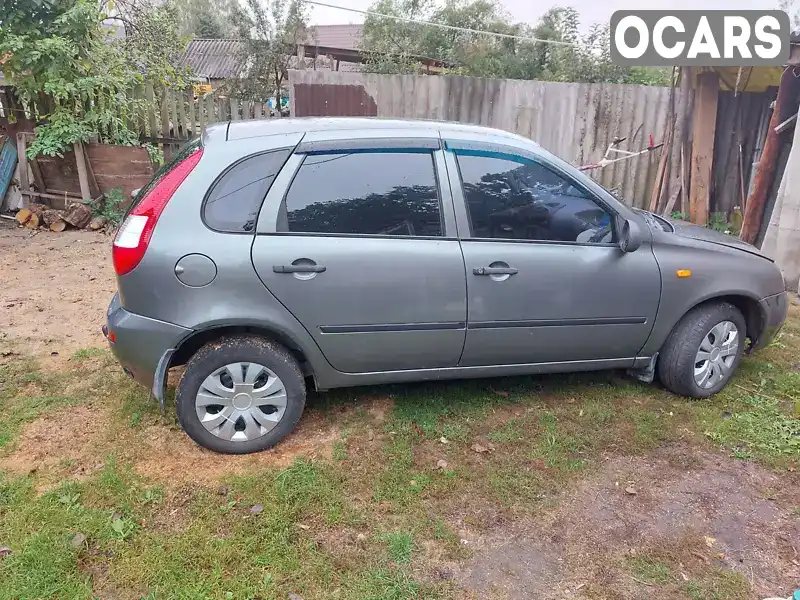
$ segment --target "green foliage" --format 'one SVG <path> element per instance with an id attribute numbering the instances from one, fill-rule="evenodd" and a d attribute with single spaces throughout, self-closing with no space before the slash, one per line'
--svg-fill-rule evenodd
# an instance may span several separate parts
<path id="1" fill-rule="evenodd" d="M 444 0 L 443 4 L 434 0 L 379 0 L 370 8 L 374 12 L 436 23 L 460 28 L 518 36 L 525 39 L 507 38 L 441 28 L 372 16 L 365 19 L 363 49 L 369 53 L 366 70 L 381 73 L 413 73 L 423 71 L 426 64 L 444 64 L 446 73 L 472 76 L 567 81 L 624 83 L 638 83 L 650 85 L 669 85 L 671 72 L 667 69 L 621 67 L 610 62 L 609 26 L 594 25 L 585 36 L 580 31 L 579 15 L 574 8 L 554 7 L 544 14 L 535 26 L 512 22 L 494 0 Z M 531 38 L 559 42 L 531 41 Z"/>
<path id="2" fill-rule="evenodd" d="M 149 81 L 157 85 L 184 85 L 185 74 L 174 66 L 182 45 L 177 32 L 177 12 L 169 2 L 155 6 L 100 4 L 90 0 L 6 0 L 0 27 L 0 55 L 5 58 L 2 68 L 6 79 L 37 120 L 36 137 L 27 150 L 29 155 L 62 155 L 73 143 L 96 138 L 103 143 L 138 144 L 137 133 L 128 126 L 128 118 L 148 107 L 147 101 L 132 97 L 133 86 Z M 119 37 L 112 23 L 125 22 L 127 36 Z"/>
<path id="3" fill-rule="evenodd" d="M 709 222 L 708 227 L 717 231 L 724 232 L 728 231 L 728 226 L 726 217 L 725 213 L 715 212 L 711 213 Z"/>
<path id="4" fill-rule="evenodd" d="M 152 163 L 160 166 L 164 166 L 165 160 L 163 150 L 159 147 L 148 142 L 142 145 L 145 148 Z"/>
<path id="5" fill-rule="evenodd" d="M 206 0 L 174 0 L 179 16 L 180 29 L 182 34 L 195 38 L 208 39 L 230 38 L 235 34 L 231 18 L 231 14 L 235 4 L 235 0 L 224 0 L 220 1 Z"/>
<path id="6" fill-rule="evenodd" d="M 121 222 L 126 210 L 124 206 L 127 201 L 124 192 L 121 188 L 115 188 L 108 191 L 103 198 L 92 202 L 90 206 L 94 217 L 104 217 L 113 227 L 117 227 Z"/>
<path id="7" fill-rule="evenodd" d="M 738 224 L 732 213 L 730 220 L 725 212 L 715 212 L 710 214 L 707 227 L 714 230 L 734 236 L 739 236 L 740 220 Z M 669 215 L 673 220 L 691 221 L 690 215 L 679 211 L 674 211 Z M 738 208 L 735 206 L 734 214 Z"/>
<path id="8" fill-rule="evenodd" d="M 231 18 L 241 40 L 239 62 L 247 67 L 239 75 L 226 81 L 226 87 L 229 92 L 240 97 L 261 101 L 265 100 L 265 90 L 269 91 L 266 97 L 274 93 L 276 98 L 280 98 L 284 81 L 288 78 L 288 69 L 298 43 L 306 37 L 307 18 L 300 0 L 242 0 L 233 10 Z"/>

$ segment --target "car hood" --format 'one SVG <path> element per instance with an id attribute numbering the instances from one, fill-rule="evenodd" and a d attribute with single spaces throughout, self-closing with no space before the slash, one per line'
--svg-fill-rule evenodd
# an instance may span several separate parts
<path id="1" fill-rule="evenodd" d="M 771 261 L 771 259 L 762 253 L 759 249 L 752 245 L 741 240 L 737 237 L 714 230 L 706 227 L 702 227 L 688 222 L 666 218 L 663 218 L 673 227 L 675 235 L 703 241 L 744 251 L 761 257 Z"/>

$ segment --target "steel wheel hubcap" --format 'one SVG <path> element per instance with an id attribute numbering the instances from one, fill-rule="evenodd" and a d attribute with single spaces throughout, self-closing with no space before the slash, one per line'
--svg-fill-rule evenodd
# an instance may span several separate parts
<path id="1" fill-rule="evenodd" d="M 705 336 L 696 355 L 694 366 L 694 378 L 697 385 L 706 390 L 716 385 L 730 374 L 734 362 L 738 351 L 739 343 L 739 333 L 736 324 L 730 321 L 722 321 L 713 327 Z"/>
<path id="2" fill-rule="evenodd" d="M 211 373 L 202 383 L 195 399 L 196 413 L 202 425 L 215 436 L 228 441 L 241 442 L 253 440 L 264 435 L 273 429 L 280 421 L 285 413 L 287 402 L 286 392 L 283 383 L 277 375 L 265 366 L 254 363 L 239 362 L 229 364 Z"/>

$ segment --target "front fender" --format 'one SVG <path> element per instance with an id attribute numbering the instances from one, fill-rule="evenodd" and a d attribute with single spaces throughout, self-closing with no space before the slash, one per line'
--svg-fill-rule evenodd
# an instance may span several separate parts
<path id="1" fill-rule="evenodd" d="M 757 339 L 769 319 L 759 301 L 782 290 L 775 290 L 777 269 L 774 264 L 763 258 L 735 249 L 665 233 L 658 233 L 654 238 L 653 252 L 661 272 L 662 282 L 662 293 L 654 325 L 650 336 L 640 352 L 641 356 L 651 356 L 659 350 L 672 330 L 684 315 L 698 305 L 711 300 L 727 298 L 745 310 L 745 317 L 752 328 L 754 322 L 759 323 L 759 330 L 753 332 L 752 339 Z M 680 277 L 677 272 L 691 271 L 690 277 Z"/>

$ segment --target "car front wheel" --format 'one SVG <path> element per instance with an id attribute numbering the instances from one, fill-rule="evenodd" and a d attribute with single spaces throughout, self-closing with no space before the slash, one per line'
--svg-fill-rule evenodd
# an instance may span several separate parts
<path id="1" fill-rule="evenodd" d="M 685 315 L 672 332 L 661 350 L 658 362 L 658 372 L 660 380 L 665 387 L 674 393 L 697 398 L 706 398 L 720 391 L 730 380 L 741 359 L 745 347 L 746 323 L 739 309 L 726 302 L 704 304 L 697 307 Z"/>
<path id="2" fill-rule="evenodd" d="M 305 382 L 296 360 L 282 345 L 256 336 L 234 336 L 210 343 L 200 349 L 189 361 L 177 389 L 176 399 L 178 418 L 185 432 L 198 444 L 216 452 L 240 454 L 260 451 L 275 445 L 291 432 L 301 417 L 305 403 Z"/>

